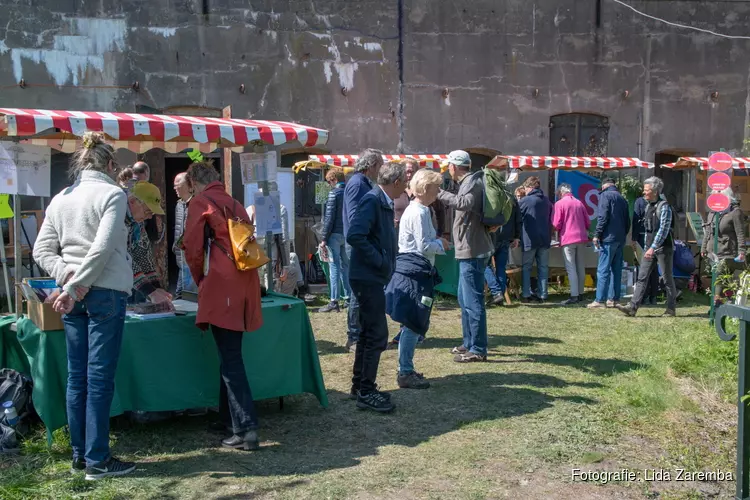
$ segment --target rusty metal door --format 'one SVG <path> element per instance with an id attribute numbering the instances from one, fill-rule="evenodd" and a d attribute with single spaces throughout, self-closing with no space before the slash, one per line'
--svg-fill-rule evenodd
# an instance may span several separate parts
<path id="1" fill-rule="evenodd" d="M 572 113 L 554 116 L 550 117 L 550 143 L 549 154 L 553 156 L 583 156 L 588 157 L 607 156 L 609 124 L 607 117 L 591 114 Z"/>

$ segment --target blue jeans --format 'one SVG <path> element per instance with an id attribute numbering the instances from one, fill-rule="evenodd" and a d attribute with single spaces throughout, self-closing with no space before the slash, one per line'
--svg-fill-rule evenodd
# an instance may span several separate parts
<path id="1" fill-rule="evenodd" d="M 506 269 L 510 251 L 509 242 L 500 242 L 494 253 L 495 265 L 494 271 L 489 263 L 484 272 L 485 280 L 493 296 L 504 294 L 507 288 L 507 278 Z"/>
<path id="2" fill-rule="evenodd" d="M 109 422 L 111 405 L 114 393 L 115 374 L 121 347 L 126 309 L 127 294 L 114 290 L 92 287 L 82 301 L 76 303 L 71 313 L 63 316 L 68 358 L 68 376 L 66 400 L 67 406 L 67 415 L 74 460 L 85 459 L 88 466 L 107 460 L 110 456 L 109 441 Z"/>
<path id="3" fill-rule="evenodd" d="M 332 233 L 327 241 L 327 245 L 331 253 L 333 261 L 329 263 L 330 275 L 330 297 L 331 301 L 338 301 L 341 297 L 338 285 L 343 284 L 344 292 L 346 297 L 351 297 L 351 292 L 349 284 L 349 257 L 346 251 L 346 244 L 343 234 Z"/>
<path id="4" fill-rule="evenodd" d="M 347 318 L 347 330 L 348 340 L 351 342 L 358 342 L 360 336 L 361 330 L 359 311 L 360 311 L 358 299 L 354 293 L 350 293 L 350 300 Z M 349 261 L 351 258 L 352 247 L 348 244 L 346 244 L 345 252 Z M 351 284 L 349 283 L 349 289 L 351 289 Z"/>
<path id="5" fill-rule="evenodd" d="M 603 243 L 600 248 L 597 272 L 597 280 L 596 301 L 602 303 L 608 300 L 619 301 L 621 297 L 621 289 L 623 258 L 623 243 L 613 242 L 611 243 Z"/>
<path id="6" fill-rule="evenodd" d="M 398 345 L 399 361 L 399 372 L 404 375 L 414 371 L 413 360 L 416 348 L 420 338 L 420 335 L 406 327 L 402 326 L 399 336 L 400 337 Z"/>
<path id="7" fill-rule="evenodd" d="M 531 297 L 531 273 L 534 262 L 536 262 L 537 270 L 538 291 L 537 296 L 541 299 L 547 299 L 548 293 L 548 287 L 549 269 L 548 265 L 549 259 L 549 248 L 531 248 L 533 249 L 523 251 L 522 262 L 522 295 L 525 299 Z"/>
<path id="8" fill-rule="evenodd" d="M 485 356 L 487 352 L 487 329 L 486 312 L 484 302 L 484 271 L 487 265 L 487 258 L 479 259 L 464 259 L 458 260 L 459 268 L 458 295 L 458 301 L 461 308 L 461 312 L 463 339 L 463 346 L 472 353 Z"/>
<path id="9" fill-rule="evenodd" d="M 219 414 L 221 420 L 226 426 L 231 427 L 234 435 L 242 435 L 249 430 L 258 428 L 258 419 L 242 356 L 242 344 L 244 333 L 225 329 L 211 325 L 212 331 L 219 354 L 221 379 L 220 386 Z"/>

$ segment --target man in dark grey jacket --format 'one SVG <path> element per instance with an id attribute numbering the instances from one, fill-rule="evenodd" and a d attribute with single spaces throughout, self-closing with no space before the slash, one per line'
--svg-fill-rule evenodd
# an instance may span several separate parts
<path id="1" fill-rule="evenodd" d="M 179 269 L 178 279 L 176 287 L 175 298 L 180 299 L 183 291 L 197 292 L 197 286 L 192 279 L 189 268 L 186 263 L 184 257 L 184 251 L 181 250 L 179 243 L 184 231 L 185 223 L 187 219 L 187 204 L 192 196 L 190 189 L 186 181 L 186 173 L 183 172 L 176 175 L 173 184 L 174 189 L 179 198 L 175 210 L 175 219 L 174 242 L 172 250 L 175 254 L 176 263 Z"/>
<path id="2" fill-rule="evenodd" d="M 455 256 L 459 264 L 458 298 L 462 316 L 463 344 L 453 349 L 455 356 L 454 361 L 461 363 L 487 361 L 487 331 L 486 312 L 484 300 L 484 273 L 489 257 L 494 253 L 494 246 L 489 229 L 482 221 L 484 190 L 482 172 L 470 173 L 471 163 L 469 153 L 459 150 L 450 153 L 448 161 L 450 175 L 460 185 L 457 195 L 441 189 L 438 198 L 444 205 L 456 209 L 453 225 L 453 239 L 455 246 Z"/>

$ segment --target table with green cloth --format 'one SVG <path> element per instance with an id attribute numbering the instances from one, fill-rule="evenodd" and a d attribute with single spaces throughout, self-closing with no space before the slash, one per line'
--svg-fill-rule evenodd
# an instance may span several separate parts
<path id="1" fill-rule="evenodd" d="M 0 368 L 9 368 L 30 376 L 30 368 L 28 360 L 23 350 L 16 337 L 16 333 L 11 327 L 15 322 L 15 315 L 0 317 Z"/>
<path id="2" fill-rule="evenodd" d="M 218 405 L 220 381 L 218 352 L 211 331 L 203 332 L 195 326 L 195 314 L 148 320 L 127 319 L 125 326 L 121 353 L 119 358 L 111 415 L 116 416 L 128 411 L 166 411 Z M 314 394 L 322 406 L 327 408 L 328 402 L 312 329 L 304 302 L 286 295 L 270 294 L 262 300 L 263 326 L 257 331 L 244 334 L 243 356 L 254 399 L 259 400 L 304 393 Z M 66 397 L 67 363 L 65 335 L 63 331 L 41 331 L 26 317 L 17 321 L 17 337 L 27 356 L 34 385 L 33 400 L 37 412 L 50 432 L 66 425 Z"/>

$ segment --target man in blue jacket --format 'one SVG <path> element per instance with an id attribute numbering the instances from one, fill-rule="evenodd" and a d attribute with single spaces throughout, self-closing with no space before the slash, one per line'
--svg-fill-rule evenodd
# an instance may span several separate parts
<path id="1" fill-rule="evenodd" d="M 383 164 L 382 152 L 374 149 L 367 149 L 360 154 L 355 166 L 355 172 L 346 184 L 344 191 L 343 206 L 343 226 L 344 234 L 348 242 L 348 233 L 352 218 L 356 212 L 363 197 L 374 188 L 378 177 L 378 173 Z M 356 346 L 361 330 L 359 322 L 359 306 L 354 293 L 350 298 L 347 321 L 348 337 L 346 348 L 352 352 L 356 351 Z M 351 264 L 351 246 L 347 243 L 346 252 Z"/>
<path id="2" fill-rule="evenodd" d="M 495 270 L 489 264 L 485 270 L 485 280 L 489 288 L 492 295 L 492 303 L 496 305 L 504 303 L 504 297 L 507 287 L 507 279 L 506 269 L 511 247 L 515 248 L 519 245 L 523 227 L 521 213 L 515 197 L 512 200 L 513 206 L 512 213 L 509 221 L 499 230 L 493 233 L 493 240 L 495 245 L 494 258 Z"/>
<path id="3" fill-rule="evenodd" d="M 546 196 L 541 189 L 541 183 L 538 177 L 530 177 L 525 181 L 526 196 L 520 200 L 519 205 L 523 225 L 522 236 L 523 253 L 522 262 L 522 302 L 527 303 L 534 301 L 544 302 L 547 298 L 548 293 L 549 261 L 549 251 L 551 244 L 553 213 L 553 204 Z M 534 262 L 536 260 L 537 270 L 538 293 L 534 296 L 531 291 L 531 273 Z"/>
<path id="4" fill-rule="evenodd" d="M 386 317 L 386 302 L 384 288 L 390 281 L 394 270 L 397 251 L 397 239 L 395 231 L 393 201 L 403 193 L 406 187 L 404 166 L 397 163 L 389 163 L 380 169 L 377 182 L 379 187 L 373 189 L 363 197 L 349 224 L 347 241 L 351 246 L 350 282 L 352 293 L 359 305 L 360 336 L 356 348 L 350 397 L 357 397 L 357 407 L 385 413 L 392 411 L 394 407 L 388 394 L 378 391 L 375 383 L 381 354 L 385 350 L 388 340 L 388 327 Z"/>
<path id="5" fill-rule="evenodd" d="M 609 307 L 613 307 L 620 301 L 623 258 L 623 250 L 630 227 L 629 207 L 627 202 L 617 189 L 614 180 L 610 178 L 605 178 L 602 183 L 602 189 L 597 210 L 597 222 L 596 235 L 593 241 L 595 246 L 599 247 L 599 257 L 597 274 L 596 300 L 587 306 L 591 309 Z M 610 285 L 614 296 L 608 301 Z"/>

